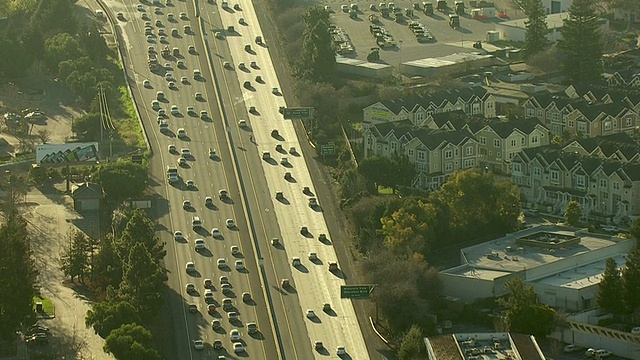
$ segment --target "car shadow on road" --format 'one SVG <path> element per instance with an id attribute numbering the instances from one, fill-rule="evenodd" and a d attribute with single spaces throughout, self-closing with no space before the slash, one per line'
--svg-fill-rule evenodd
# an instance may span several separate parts
<path id="1" fill-rule="evenodd" d="M 305 266 L 301 264 L 302 265 L 295 266 L 294 268 L 299 271 L 303 273 L 309 273 L 309 269 Z"/>
<path id="2" fill-rule="evenodd" d="M 334 271 L 330 271 L 333 275 L 341 279 L 346 280 L 347 278 L 346 274 L 340 270 L 336 270 Z"/>
<path id="3" fill-rule="evenodd" d="M 290 201 L 283 196 L 283 197 L 278 198 L 277 201 L 285 205 L 290 205 Z"/>
<path id="4" fill-rule="evenodd" d="M 199 251 L 197 252 L 201 255 L 205 257 L 213 257 L 213 253 L 208 249 L 206 248 Z"/>

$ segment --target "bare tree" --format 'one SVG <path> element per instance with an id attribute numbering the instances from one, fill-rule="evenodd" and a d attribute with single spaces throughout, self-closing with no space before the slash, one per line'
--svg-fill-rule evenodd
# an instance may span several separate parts
<path id="1" fill-rule="evenodd" d="M 43 128 L 36 131 L 36 136 L 40 141 L 43 144 L 45 144 L 50 141 L 51 137 L 51 133 L 48 129 L 44 128 Z"/>

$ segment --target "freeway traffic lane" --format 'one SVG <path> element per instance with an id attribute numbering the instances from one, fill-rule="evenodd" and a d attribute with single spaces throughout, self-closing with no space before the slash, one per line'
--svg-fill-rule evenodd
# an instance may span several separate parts
<path id="1" fill-rule="evenodd" d="M 253 71 L 242 71 L 239 77 L 239 85 L 243 90 L 242 98 L 246 99 L 247 107 L 255 106 L 255 111 L 250 111 L 249 120 L 256 140 L 259 155 L 266 151 L 276 155 L 275 146 L 279 141 L 286 150 L 291 145 L 297 144 L 294 130 L 290 122 L 284 121 L 278 112 L 278 103 L 283 103 L 283 99 L 270 90 L 278 84 L 272 79 L 276 79 L 267 48 L 253 44 L 255 37 L 261 35 L 259 29 L 252 24 L 257 24 L 254 14 L 244 11 L 240 14 L 233 12 L 222 11 L 224 26 L 240 23 L 240 16 L 244 19 L 241 30 L 242 37 L 227 37 L 236 69 L 241 70 L 239 62 L 249 63 L 256 60 L 263 82 L 255 81 L 261 85 L 265 85 L 266 89 L 244 82 L 255 80 Z M 316 252 L 322 261 L 335 261 L 336 256 L 331 246 L 316 242 L 305 241 L 298 232 L 301 226 L 307 226 L 312 234 L 327 233 L 321 211 L 314 211 L 308 207 L 308 198 L 302 194 L 302 186 L 311 186 L 311 180 L 302 157 L 288 159 L 292 166 L 284 167 L 278 163 L 282 161 L 279 157 L 269 162 L 261 161 L 271 192 L 284 189 L 289 203 L 288 207 L 275 206 L 282 234 L 286 244 L 286 254 L 276 262 L 288 264 L 293 257 L 305 258 L 309 252 Z M 328 301 L 336 307 L 338 316 L 324 319 L 320 316 L 314 317 L 313 321 L 305 321 L 309 337 L 308 342 L 323 341 L 331 349 L 341 345 L 346 346 L 349 353 L 363 356 L 367 351 L 350 301 L 339 299 L 339 286 L 344 283 L 344 274 L 331 275 L 323 266 L 307 267 L 303 265 L 306 271 L 292 271 L 294 283 L 306 284 L 295 288 L 303 311 L 297 316 L 304 317 L 305 309 L 314 309 L 317 315 L 323 303 Z M 273 128 L 278 129 L 283 138 L 275 139 L 270 135 Z M 283 179 L 284 173 L 288 170 L 293 176 L 288 182 Z M 241 4 L 241 8 L 248 9 L 251 4 Z M 262 156 L 254 154 L 254 159 Z"/>
<path id="2" fill-rule="evenodd" d="M 181 359 L 206 356 L 211 352 L 209 347 L 205 352 L 192 352 L 191 340 L 199 337 L 210 341 L 221 336 L 227 350 L 232 350 L 228 335 L 231 328 L 225 318 L 223 322 L 226 333 L 213 333 L 208 319 L 187 315 L 185 303 L 195 299 L 203 310 L 205 305 L 202 296 L 195 297 L 184 294 L 186 283 L 193 282 L 202 294 L 203 286 L 185 273 L 186 261 L 194 260 L 197 269 L 218 281 L 218 276 L 227 273 L 237 295 L 248 290 L 256 301 L 248 304 L 236 300 L 235 304 L 241 314 L 242 325 L 248 321 L 257 320 L 259 328 L 264 334 L 269 334 L 269 319 L 264 314 L 264 301 L 256 272 L 248 265 L 248 272 L 239 272 L 234 269 L 235 263 L 231 263 L 232 270 L 223 271 L 218 269 L 212 255 L 206 256 L 195 253 L 192 241 L 186 244 L 174 242 L 171 235 L 174 229 L 183 231 L 191 241 L 196 235 L 190 230 L 192 211 L 182 210 L 182 201 L 188 198 L 194 205 L 194 212 L 200 216 L 207 227 L 216 225 L 224 230 L 224 222 L 228 217 L 236 220 L 239 231 L 223 233 L 227 239 L 214 241 L 212 237 L 203 237 L 213 255 L 219 254 L 231 261 L 230 248 L 234 243 L 248 260 L 253 258 L 252 249 L 240 240 L 246 233 L 246 225 L 243 221 L 242 211 L 234 205 L 223 206 L 216 204 L 217 209 L 203 208 L 205 192 L 212 196 L 216 194 L 220 185 L 225 186 L 233 197 L 239 193 L 227 153 L 220 149 L 221 162 L 208 159 L 208 150 L 211 145 L 223 150 L 226 143 L 223 127 L 215 128 L 215 120 L 205 121 L 195 118 L 169 115 L 170 128 L 175 135 L 180 125 L 186 130 L 187 138 L 179 140 L 172 136 L 167 137 L 158 132 L 155 111 L 151 112 L 150 105 L 154 99 L 156 91 L 163 91 L 167 94 L 168 104 L 176 104 L 182 112 L 195 101 L 195 92 L 201 92 L 208 103 L 204 106 L 211 115 L 218 112 L 212 100 L 215 96 L 206 72 L 202 70 L 204 81 L 184 83 L 176 90 L 168 90 L 168 81 L 150 73 L 146 66 L 147 47 L 146 40 L 136 29 L 135 22 L 124 24 L 127 46 L 133 67 L 133 73 L 138 85 L 134 87 L 134 97 L 140 107 L 145 125 L 155 146 L 155 156 L 161 160 L 162 166 L 152 166 L 152 170 L 159 182 L 164 182 L 164 169 L 167 164 L 174 164 L 177 156 L 169 154 L 166 150 L 169 144 L 174 144 L 179 151 L 184 145 L 195 156 L 181 172 L 184 180 L 193 179 L 198 191 L 187 191 L 183 189 L 170 187 L 164 189 L 170 208 L 167 217 L 159 220 L 166 229 L 162 236 L 168 243 L 169 255 L 167 259 L 167 266 L 171 272 L 169 284 L 175 292 L 185 297 L 173 306 L 175 317 L 189 322 L 188 331 L 176 322 L 181 329 L 176 334 Z M 193 68 L 208 69 L 201 56 L 187 57 L 187 46 L 193 44 L 198 48 L 203 49 L 202 43 L 196 35 L 191 38 L 181 37 L 171 41 L 171 46 L 177 46 L 184 55 L 185 66 L 177 66 L 177 59 L 173 59 L 174 78 L 191 72 Z M 248 356 L 259 358 L 272 358 L 275 353 L 273 339 L 267 336 L 264 341 L 247 336 L 243 328 L 237 327 L 248 348 Z M 176 15 L 181 12 L 189 13 L 185 3 L 177 3 L 178 7 L 172 10 Z M 163 16 L 168 16 L 169 11 L 160 11 L 150 17 L 155 25 L 156 16 L 164 22 Z M 140 86 L 143 78 L 150 78 L 152 90 Z M 215 295 L 217 301 L 223 300 Z M 169 261 L 173 257 L 175 261 Z"/>

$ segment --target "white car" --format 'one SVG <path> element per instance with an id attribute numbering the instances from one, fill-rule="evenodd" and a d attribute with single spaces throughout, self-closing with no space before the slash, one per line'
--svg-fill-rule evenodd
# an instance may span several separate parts
<path id="1" fill-rule="evenodd" d="M 157 6 L 154 10 L 155 14 L 162 14 L 162 9 L 158 7 Z"/>
<path id="2" fill-rule="evenodd" d="M 196 239 L 194 243 L 194 248 L 197 252 L 198 251 L 205 249 L 205 244 L 204 239 L 203 239 L 199 238 L 201 239 Z"/>
<path id="3" fill-rule="evenodd" d="M 174 116 L 179 114 L 179 110 L 177 105 L 172 105 L 170 110 L 172 115 L 174 115 Z"/>
<path id="4" fill-rule="evenodd" d="M 166 73 L 165 76 L 165 80 L 169 81 L 173 81 L 174 80 L 173 75 L 172 73 Z"/>
<path id="5" fill-rule="evenodd" d="M 137 6 L 137 10 L 141 12 L 145 12 L 144 6 L 142 4 L 138 4 Z"/>
<path id="6" fill-rule="evenodd" d="M 177 89 L 176 85 L 174 81 L 170 81 L 169 83 L 168 81 L 168 87 L 171 89 Z"/>
<path id="7" fill-rule="evenodd" d="M 149 80 L 147 79 L 146 78 L 143 82 L 143 86 L 146 88 L 151 88 L 151 84 Z"/>
<path id="8" fill-rule="evenodd" d="M 196 291 L 196 288 L 194 284 L 192 283 L 187 283 L 185 287 L 187 293 L 191 293 Z"/>
<path id="9" fill-rule="evenodd" d="M 207 111 L 205 110 L 201 110 L 200 113 L 200 118 L 203 119 L 203 120 L 208 118 L 209 116 Z"/>
<path id="10" fill-rule="evenodd" d="M 207 289 L 211 288 L 213 285 L 212 280 L 208 278 L 206 279 L 204 279 L 203 284 L 204 288 Z M 206 291 L 205 292 L 206 294 Z"/>
<path id="11" fill-rule="evenodd" d="M 161 28 L 162 29 L 158 29 L 158 36 L 166 36 L 165 30 Z M 157 24 L 156 26 L 158 26 Z"/>
<path id="12" fill-rule="evenodd" d="M 213 302 L 214 300 L 214 295 L 211 289 L 206 289 L 204 293 L 204 298 L 206 303 Z"/>
<path id="13" fill-rule="evenodd" d="M 336 350 L 336 355 L 340 356 L 343 355 L 347 355 L 346 350 L 344 346 L 338 346 Z"/>
<path id="14" fill-rule="evenodd" d="M 220 259 L 217 259 L 217 267 L 221 269 L 227 267 L 226 259 L 222 258 L 218 258 Z"/>
<path id="15" fill-rule="evenodd" d="M 188 48 L 188 52 L 191 53 L 195 53 L 195 46 L 193 45 L 189 45 Z"/>
<path id="16" fill-rule="evenodd" d="M 203 350 L 204 348 L 204 344 L 203 340 L 198 339 L 193 341 L 194 347 L 197 350 Z"/>
<path id="17" fill-rule="evenodd" d="M 181 155 L 186 158 L 191 156 L 190 150 L 187 148 L 182 148 L 181 151 Z"/>
<path id="18" fill-rule="evenodd" d="M 292 260 L 292 266 L 296 267 L 301 266 L 301 262 L 300 258 L 296 257 L 293 257 Z"/>
<path id="19" fill-rule="evenodd" d="M 318 259 L 317 253 L 313 252 L 310 252 L 308 255 L 309 260 L 312 261 L 317 261 Z"/>
<path id="20" fill-rule="evenodd" d="M 185 12 L 181 12 L 180 14 L 180 18 L 183 20 L 187 20 L 188 18 L 187 19 L 187 14 Z"/>
<path id="21" fill-rule="evenodd" d="M 231 249 L 231 254 L 234 255 L 238 255 L 240 253 L 239 248 L 240 247 L 233 245 L 235 246 L 231 246 L 230 251 Z"/>
<path id="22" fill-rule="evenodd" d="M 236 354 L 244 352 L 244 347 L 242 343 L 238 342 L 234 342 L 233 345 L 233 349 Z"/>
<path id="23" fill-rule="evenodd" d="M 221 236 L 221 232 L 220 231 L 218 228 L 214 228 L 211 230 L 212 236 L 212 237 L 216 238 Z"/>
<path id="24" fill-rule="evenodd" d="M 200 101 L 204 100 L 202 93 L 198 92 L 196 92 L 195 95 L 195 99 L 199 101 Z"/>
<path id="25" fill-rule="evenodd" d="M 186 137 L 186 130 L 183 128 L 179 128 L 178 131 L 178 135 L 177 133 L 178 138 L 182 138 Z"/>
<path id="26" fill-rule="evenodd" d="M 155 22 L 155 26 L 158 27 L 162 27 L 162 21 L 159 19 L 158 18 Z M 146 26 L 146 23 L 145 24 Z M 149 24 L 150 26 L 150 23 Z"/>
<path id="27" fill-rule="evenodd" d="M 187 180 L 186 182 L 186 186 L 189 188 L 194 188 L 195 186 L 195 182 L 192 180 Z"/>
<path id="28" fill-rule="evenodd" d="M 242 260 L 236 260 L 235 262 L 235 266 L 236 270 L 243 270 L 245 269 L 244 264 Z"/>
<path id="29" fill-rule="evenodd" d="M 186 76 L 182 76 L 181 79 L 181 83 L 186 84 L 188 83 L 188 78 Z"/>
<path id="30" fill-rule="evenodd" d="M 620 228 L 619 228 L 616 226 L 606 226 L 602 227 L 602 229 L 607 232 L 620 232 Z"/>
<path id="31" fill-rule="evenodd" d="M 166 15 L 168 16 L 167 17 L 168 21 L 172 22 L 176 20 L 175 19 L 174 14 L 170 13 Z"/>
<path id="32" fill-rule="evenodd" d="M 245 119 L 241 119 L 238 121 L 238 125 L 241 127 L 246 127 L 247 123 L 246 125 L 246 121 Z"/>
<path id="33" fill-rule="evenodd" d="M 195 113 L 195 110 L 193 106 L 188 106 L 187 109 L 187 114 L 191 114 L 190 115 Z"/>
<path id="34" fill-rule="evenodd" d="M 187 166 L 187 162 L 185 158 L 184 157 L 180 157 L 178 160 L 178 165 L 182 167 L 186 167 Z"/>
<path id="35" fill-rule="evenodd" d="M 570 353 L 577 352 L 583 349 L 583 348 L 577 345 L 571 344 L 567 345 L 563 349 L 565 353 Z"/>
<path id="36" fill-rule="evenodd" d="M 220 284 L 220 285 L 229 284 L 229 281 L 227 276 L 220 276 L 219 280 Z M 230 304 L 231 300 L 229 299 L 224 299 L 227 300 Z"/>
<path id="37" fill-rule="evenodd" d="M 235 227 L 235 223 L 233 219 L 228 219 L 227 218 L 226 223 L 227 228 L 233 228 Z"/>
<path id="38" fill-rule="evenodd" d="M 166 113 L 164 109 L 158 109 L 157 115 L 160 117 L 165 117 L 166 115 Z"/>
<path id="39" fill-rule="evenodd" d="M 184 61 L 182 60 L 178 60 L 176 64 L 177 67 L 180 68 L 184 68 L 186 67 Z"/>
<path id="40" fill-rule="evenodd" d="M 230 340 L 235 341 L 240 341 L 241 337 L 238 329 L 232 329 L 230 332 Z"/>
<path id="41" fill-rule="evenodd" d="M 210 148 L 209 151 L 209 156 L 212 160 L 213 159 L 217 158 L 217 153 L 215 149 Z"/>
<path id="42" fill-rule="evenodd" d="M 316 318 L 316 315 L 313 309 L 307 309 L 306 312 L 306 317 L 310 319 L 312 319 Z"/>
<path id="43" fill-rule="evenodd" d="M 148 41 L 146 42 L 153 43 L 155 40 L 153 35 L 147 35 L 146 40 Z"/>
<path id="44" fill-rule="evenodd" d="M 187 273 L 194 272 L 196 269 L 195 264 L 192 262 L 187 262 L 185 268 Z"/>
<path id="45" fill-rule="evenodd" d="M 175 153 L 176 151 L 176 146 L 172 144 L 168 145 L 168 152 L 171 153 Z"/>
<path id="46" fill-rule="evenodd" d="M 174 234 L 174 239 L 177 241 L 182 241 L 184 238 L 184 236 L 182 232 L 180 231 L 175 231 Z"/>
<path id="47" fill-rule="evenodd" d="M 188 200 L 184 200 L 182 204 L 184 210 L 185 209 L 190 209 L 192 206 L 190 201 Z"/>

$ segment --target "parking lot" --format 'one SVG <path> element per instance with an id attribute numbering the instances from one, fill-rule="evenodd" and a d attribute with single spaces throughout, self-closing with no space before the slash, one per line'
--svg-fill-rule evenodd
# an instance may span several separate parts
<path id="1" fill-rule="evenodd" d="M 495 30 L 495 23 L 505 21 L 496 17 L 483 20 L 474 19 L 468 14 L 460 15 L 460 28 L 454 29 L 449 25 L 448 14 L 453 11 L 450 7 L 446 13 L 435 10 L 433 15 L 426 16 L 422 11 L 422 7 L 413 10 L 413 16 L 404 17 L 405 21 L 397 23 L 391 18 L 383 18 L 378 10 L 380 3 L 366 2 L 359 2 L 349 3 L 337 0 L 326 0 L 321 2 L 322 6 L 328 6 L 332 9 L 331 20 L 338 28 L 342 28 L 349 37 L 355 49 L 354 53 L 343 56 L 362 60 L 366 60 L 371 48 L 378 47 L 376 40 L 369 30 L 370 22 L 369 15 L 374 14 L 378 16 L 378 25 L 384 27 L 394 38 L 396 46 L 383 47 L 380 51 L 380 62 L 396 66 L 399 63 L 418 59 L 443 56 L 455 53 L 467 53 L 477 51 L 472 45 L 477 41 L 484 41 L 488 30 Z M 419 43 L 407 24 L 412 21 L 422 23 L 436 39 L 431 42 Z M 342 5 L 358 4 L 357 18 L 352 19 L 347 11 L 342 11 Z M 414 1 L 402 0 L 394 2 L 396 8 L 407 9 L 413 9 Z M 370 9 L 371 4 L 375 4 L 376 12 Z M 449 6 L 453 5 L 453 1 L 449 1 Z"/>

